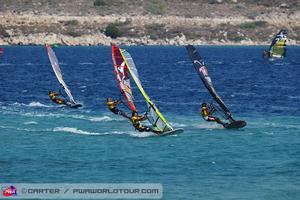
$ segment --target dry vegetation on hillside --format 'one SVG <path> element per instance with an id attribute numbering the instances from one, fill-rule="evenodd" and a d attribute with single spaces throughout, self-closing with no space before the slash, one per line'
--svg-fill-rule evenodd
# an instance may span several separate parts
<path id="1" fill-rule="evenodd" d="M 107 44 L 111 41 L 110 37 L 119 39 L 121 43 L 160 44 L 180 44 L 188 42 L 222 44 L 232 43 L 237 44 L 255 44 L 268 43 L 275 33 L 282 28 L 289 28 L 289 37 L 294 44 L 300 43 L 300 1 L 258 0 L 166 0 L 138 0 L 134 1 L 128 0 L 78 0 L 74 1 L 64 0 L 42 0 L 38 1 L 30 0 L 1 0 L 0 11 L 0 43 L 13 44 L 17 43 L 28 44 L 41 44 L 45 42 L 64 42 L 68 44 L 82 44 L 86 45 Z"/>

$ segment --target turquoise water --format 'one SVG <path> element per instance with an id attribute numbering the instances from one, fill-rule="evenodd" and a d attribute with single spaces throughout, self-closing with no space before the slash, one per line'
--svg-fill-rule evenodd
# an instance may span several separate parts
<path id="1" fill-rule="evenodd" d="M 54 49 L 58 58 L 67 83 L 71 89 L 75 98 L 85 106 L 81 109 L 70 109 L 54 105 L 47 96 L 49 90 L 59 88 L 44 47 L 4 47 L 4 53 L 0 59 L 0 119 L 1 149 L 0 166 L 1 182 L 40 183 L 58 182 L 65 183 L 161 183 L 164 188 L 164 199 L 269 199 L 276 200 L 287 199 L 294 200 L 300 198 L 300 72 L 300 47 L 290 47 L 285 60 L 270 63 L 261 60 L 261 52 L 266 47 L 197 47 L 204 59 L 217 91 L 231 110 L 235 118 L 247 121 L 248 125 L 242 130 L 225 130 L 216 124 L 203 121 L 199 114 L 201 102 L 211 100 L 195 72 L 184 47 L 125 47 L 135 60 L 143 86 L 170 123 L 177 128 L 184 128 L 185 132 L 179 135 L 164 137 L 154 137 L 149 133 L 138 133 L 131 127 L 129 122 L 110 113 L 106 108 L 105 101 L 106 96 L 120 97 L 120 93 L 114 76 L 109 47 L 60 47 Z M 133 90 L 140 112 L 146 110 L 142 97 L 134 86 Z M 120 105 L 126 111 L 127 107 Z"/>

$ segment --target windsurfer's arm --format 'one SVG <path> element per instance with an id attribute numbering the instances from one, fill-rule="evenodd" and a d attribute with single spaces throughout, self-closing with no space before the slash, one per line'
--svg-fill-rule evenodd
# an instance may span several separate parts
<path id="1" fill-rule="evenodd" d="M 55 92 L 52 94 L 56 97 L 60 95 L 59 91 L 58 93 L 56 92 Z"/>
<path id="2" fill-rule="evenodd" d="M 118 99 L 114 101 L 114 104 L 115 106 L 119 104 L 121 101 L 122 100 Z"/>
<path id="3" fill-rule="evenodd" d="M 147 115 L 145 114 L 139 117 L 139 121 L 143 121 L 147 119 Z"/>
<path id="4" fill-rule="evenodd" d="M 210 110 L 208 115 L 209 115 L 213 114 L 216 110 L 213 106 Z"/>

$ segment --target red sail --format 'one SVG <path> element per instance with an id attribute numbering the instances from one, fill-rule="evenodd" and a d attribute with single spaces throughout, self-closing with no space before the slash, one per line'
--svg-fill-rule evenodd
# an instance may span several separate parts
<path id="1" fill-rule="evenodd" d="M 112 47 L 112 60 L 117 81 L 120 88 L 121 92 L 126 100 L 131 110 L 136 111 L 136 108 L 134 104 L 134 99 L 132 95 L 132 91 L 131 89 L 129 75 L 128 68 L 125 63 L 120 52 L 121 50 L 120 48 L 114 45 Z"/>

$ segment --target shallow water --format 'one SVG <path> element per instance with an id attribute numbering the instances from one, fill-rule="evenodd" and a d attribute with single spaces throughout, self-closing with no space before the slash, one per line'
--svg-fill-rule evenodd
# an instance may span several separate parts
<path id="1" fill-rule="evenodd" d="M 162 183 L 164 190 L 164 199 L 268 199 L 276 200 L 287 199 L 295 200 L 300 197 L 300 114 L 300 47 L 289 47 L 286 60 L 269 63 L 261 60 L 261 52 L 266 47 L 197 47 L 204 59 L 216 89 L 237 119 L 247 120 L 248 125 L 242 130 L 226 130 L 215 124 L 203 121 L 199 114 L 201 101 L 210 101 L 210 97 L 198 77 L 193 67 L 184 47 L 125 47 L 135 61 L 144 88 L 166 118 L 173 126 L 186 129 L 183 134 L 166 137 L 155 137 L 148 133 L 138 133 L 131 127 L 129 122 L 108 112 L 104 101 L 107 96 L 119 97 L 120 93 L 114 76 L 109 47 L 60 47 L 55 49 L 66 82 L 70 87 L 75 98 L 85 106 L 81 109 L 70 109 L 54 105 L 47 96 L 49 90 L 59 88 L 44 47 L 4 47 L 4 53 L 0 60 L 0 113 L 1 153 L 0 164 L 1 182 L 52 182 L 93 183 L 146 182 Z M 146 110 L 144 101 L 135 86 L 133 91 L 140 112 Z M 122 105 L 123 110 L 128 109 Z"/>

